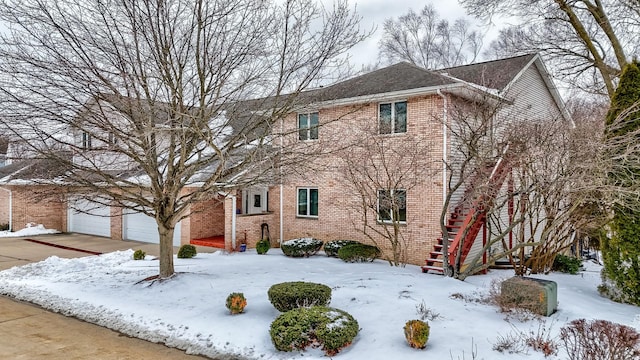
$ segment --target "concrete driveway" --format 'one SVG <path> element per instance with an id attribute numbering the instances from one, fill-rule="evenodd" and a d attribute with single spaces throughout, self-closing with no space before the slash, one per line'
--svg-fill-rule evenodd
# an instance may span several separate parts
<path id="1" fill-rule="evenodd" d="M 47 311 L 31 304 L 16 301 L 0 295 L 0 359 L 151 359 L 155 360 L 174 359 L 207 359 L 203 357 L 188 355 L 181 351 L 127 336 L 83 321 Z M 127 241 L 118 241 L 95 236 L 76 234 L 57 234 L 55 235 L 42 235 L 24 238 L 0 238 L 0 270 L 42 260 L 53 255 L 64 258 L 92 256 L 88 253 L 26 241 L 30 239 L 54 244 L 64 247 L 81 249 L 100 253 L 130 249 L 142 249 L 149 255 L 158 255 L 158 245 Z M 217 249 L 198 247 L 198 252 L 211 252 Z"/>

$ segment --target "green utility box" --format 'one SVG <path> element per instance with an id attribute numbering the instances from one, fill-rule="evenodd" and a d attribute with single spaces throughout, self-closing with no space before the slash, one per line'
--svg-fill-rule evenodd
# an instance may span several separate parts
<path id="1" fill-rule="evenodd" d="M 509 297 L 509 302 L 515 303 L 526 309 L 543 316 L 549 316 L 557 310 L 557 283 L 553 281 L 538 279 L 527 277 L 522 277 L 516 276 L 502 282 L 501 287 L 501 295 L 504 297 Z"/>

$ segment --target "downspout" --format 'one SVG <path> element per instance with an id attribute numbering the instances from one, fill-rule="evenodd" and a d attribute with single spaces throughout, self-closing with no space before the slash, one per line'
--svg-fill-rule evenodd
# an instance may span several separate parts
<path id="1" fill-rule="evenodd" d="M 236 216 L 237 208 L 237 197 L 234 195 L 230 195 L 230 196 L 232 200 L 232 229 L 231 234 L 232 250 L 235 251 L 236 249 L 236 220 L 237 214 Z"/>
<path id="2" fill-rule="evenodd" d="M 284 236 L 283 231 L 283 219 L 284 219 L 283 215 L 284 201 L 283 192 L 284 188 L 283 181 L 283 175 L 282 166 L 281 164 L 279 170 L 280 174 L 279 205 L 279 241 L 282 245 Z M 281 152 L 284 147 L 284 138 L 283 140 L 284 132 L 284 119 L 280 119 L 281 125 L 281 129 L 280 140 Z"/>
<path id="3" fill-rule="evenodd" d="M 0 187 L 0 189 L 4 190 L 4 191 L 8 192 L 9 196 L 9 213 L 8 211 L 9 217 L 9 221 L 8 226 L 9 224 L 9 229 L 8 229 L 11 233 L 12 229 L 12 192 L 11 190 Z"/>
<path id="4" fill-rule="evenodd" d="M 440 89 L 437 89 L 436 92 L 443 100 L 443 160 L 442 183 L 442 196 L 443 206 L 446 201 L 448 187 L 447 182 L 447 169 L 448 153 L 447 155 L 448 148 L 447 144 L 448 140 L 448 130 L 447 126 L 448 122 L 448 100 L 446 96 L 442 93 Z"/>

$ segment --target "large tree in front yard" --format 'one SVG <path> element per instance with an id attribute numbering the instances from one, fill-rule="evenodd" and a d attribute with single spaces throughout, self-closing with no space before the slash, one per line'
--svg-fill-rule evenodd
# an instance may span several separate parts
<path id="1" fill-rule="evenodd" d="M 277 147 L 280 126 L 275 126 L 292 108 L 299 93 L 308 86 L 322 81 L 344 65 L 342 55 L 362 39 L 357 18 L 345 1 L 339 1 L 331 8 L 325 8 L 310 0 L 290 0 L 283 2 L 252 0 L 72 0 L 63 2 L 52 0 L 3 0 L 0 4 L 0 18 L 8 28 L 0 37 L 0 92 L 3 129 L 26 141 L 39 156 L 58 166 L 72 168 L 67 177 L 58 180 L 77 197 L 146 214 L 156 220 L 160 237 L 160 278 L 170 277 L 174 273 L 172 239 L 176 224 L 189 214 L 191 204 L 251 184 L 269 182 L 275 168 L 296 162 L 295 148 L 286 153 Z M 71 151 L 73 159 L 61 155 L 60 148 Z M 246 102 L 250 98 L 263 99 Z"/>

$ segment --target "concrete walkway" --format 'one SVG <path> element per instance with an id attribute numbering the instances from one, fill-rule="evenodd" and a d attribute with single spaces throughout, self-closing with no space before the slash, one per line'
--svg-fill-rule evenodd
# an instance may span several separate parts
<path id="1" fill-rule="evenodd" d="M 187 355 L 182 351 L 157 344 L 126 336 L 108 329 L 44 310 L 39 307 L 0 296 L 0 359 L 151 359 L 155 360 L 174 359 L 207 359 L 203 357 Z M 23 240 L 29 238 L 68 247 L 104 253 L 118 250 L 141 249 L 150 255 L 158 255 L 158 245 L 127 241 L 118 241 L 95 236 L 76 234 L 56 234 L 22 238 L 0 238 L 0 270 L 43 260 L 52 255 L 64 258 L 93 256 L 86 253 L 43 245 Z M 218 249 L 198 247 L 198 252 L 211 252 Z"/>

